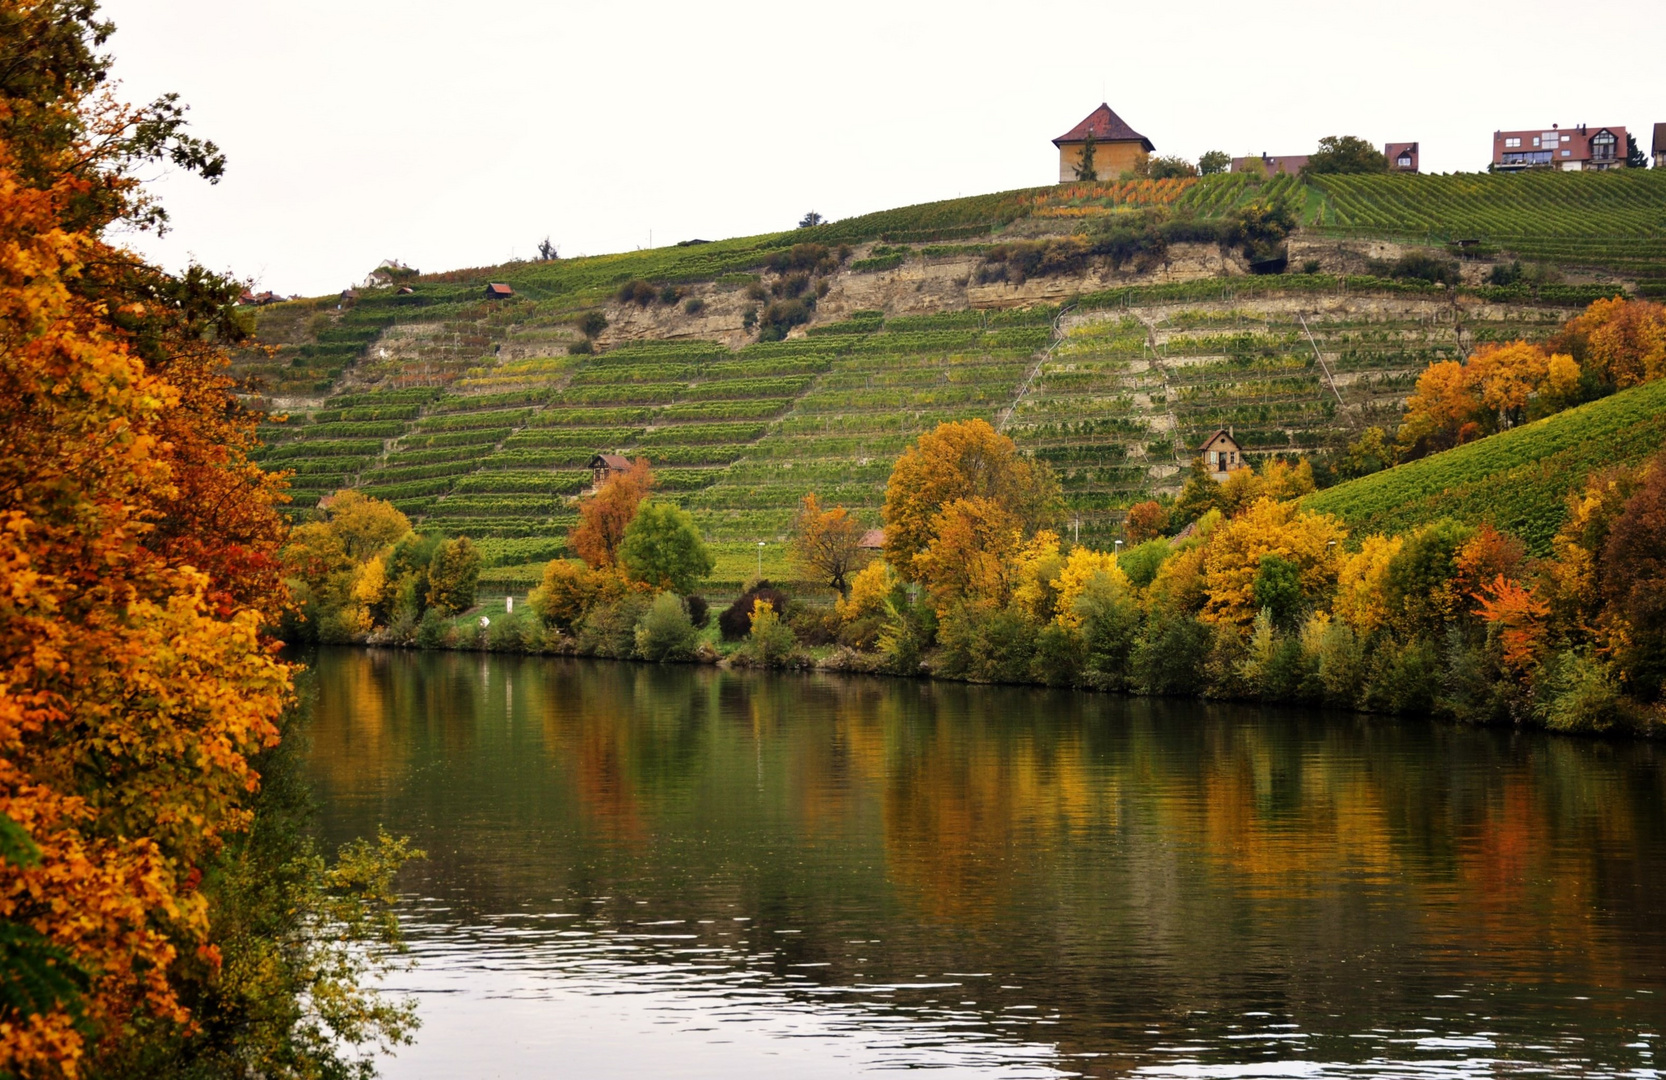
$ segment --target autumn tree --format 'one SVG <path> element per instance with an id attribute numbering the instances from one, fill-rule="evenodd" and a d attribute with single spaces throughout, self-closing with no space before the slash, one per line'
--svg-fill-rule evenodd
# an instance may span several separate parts
<path id="1" fill-rule="evenodd" d="M 432 555 L 428 571 L 428 600 L 430 605 L 447 614 L 456 614 L 466 610 L 474 605 L 481 562 L 479 551 L 467 537 L 457 537 L 437 545 Z"/>
<path id="2" fill-rule="evenodd" d="M 398 540 L 411 531 L 409 519 L 389 502 L 369 497 L 357 490 L 345 489 L 337 492 L 326 501 L 330 531 L 342 541 L 346 555 L 355 562 L 363 562 L 382 549 Z"/>
<path id="3" fill-rule="evenodd" d="M 1646 300 L 1634 300 L 1617 297 L 1592 302 L 1584 312 L 1567 322 L 1549 344 L 1552 352 L 1565 353 L 1602 385 L 1615 389 L 1622 389 L 1666 376 L 1666 305 Z"/>
<path id="4" fill-rule="evenodd" d="M 848 593 L 847 578 L 863 554 L 860 544 L 863 533 L 861 526 L 842 506 L 823 510 L 814 492 L 804 495 L 792 526 L 792 552 L 801 572 L 812 579 L 824 582 L 843 596 Z"/>
<path id="5" fill-rule="evenodd" d="M 956 499 L 943 508 L 931 521 L 931 543 L 913 556 L 910 578 L 925 585 L 939 614 L 946 613 L 956 602 L 965 602 L 1003 608 L 1011 596 L 1015 559 L 1024 544 L 1023 524 L 1019 516 L 992 498 L 976 496 Z"/>
<path id="6" fill-rule="evenodd" d="M 1620 643 L 1619 658 L 1627 674 L 1628 688 L 1643 701 L 1657 701 L 1666 695 L 1666 453 L 1656 458 L 1646 470 L 1640 487 L 1629 497 L 1603 545 L 1600 566 L 1600 588 L 1610 618 L 1622 624 L 1614 638 Z"/>
<path id="7" fill-rule="evenodd" d="M 1013 441 L 982 420 L 946 422 L 922 436 L 899 457 L 888 482 L 884 512 L 886 558 L 905 579 L 916 580 L 915 557 L 933 541 L 936 517 L 956 500 L 982 500 L 1004 511 L 1023 534 L 1031 533 L 1055 519 L 1063 505 L 1057 481 L 1045 464 L 1020 456 Z"/>
<path id="8" fill-rule="evenodd" d="M 221 961 L 247 962 L 247 946 L 214 921 L 228 886 L 226 844 L 239 843 L 255 811 L 256 759 L 276 742 L 292 669 L 274 654 L 269 631 L 289 602 L 281 579 L 283 481 L 252 464 L 256 419 L 235 398 L 224 350 L 249 332 L 232 303 L 240 286 L 196 267 L 172 276 L 105 240 L 106 231 L 152 228 L 166 218 L 138 181 L 162 162 L 214 179 L 225 165 L 216 148 L 186 133 L 182 107 L 170 96 L 136 109 L 98 92 L 111 61 L 98 51 L 110 32 L 91 2 L 0 0 L 0 474 L 0 816 L 27 837 L 27 857 L 0 858 L 0 921 L 8 925 L 8 952 L 32 942 L 62 958 L 67 979 L 39 984 L 31 1001 L 8 993 L 0 1035 L 0 1074 L 26 1076 L 83 1075 L 115 1061 L 147 1059 L 157 1075 L 171 1074 L 159 1045 L 182 1046 L 212 1029 L 241 1072 L 321 1074 L 340 1065 L 336 1044 L 398 1035 L 387 1014 L 353 1011 L 354 991 L 322 973 L 304 992 L 292 981 L 280 1047 L 246 1038 L 231 1020 Z M 272 929 L 297 935 L 291 955 L 302 955 L 308 933 L 290 907 Z M 344 897 L 359 886 L 339 880 L 326 886 Z"/>
<path id="9" fill-rule="evenodd" d="M 1165 534 L 1168 527 L 1169 515 L 1166 507 L 1154 500 L 1146 500 L 1131 506 L 1127 512 L 1123 525 L 1125 537 L 1130 544 L 1136 545 Z"/>
<path id="10" fill-rule="evenodd" d="M 579 521 L 569 533 L 569 541 L 574 551 L 593 569 L 616 564 L 620 544 L 641 503 L 651 492 L 655 481 L 646 458 L 637 458 L 626 472 L 612 474 L 593 494 L 579 503 Z"/>
<path id="11" fill-rule="evenodd" d="M 1313 597 L 1328 594 L 1334 584 L 1337 570 L 1335 546 L 1346 536 L 1339 522 L 1327 515 L 1299 510 L 1296 504 L 1263 498 L 1238 517 L 1222 524 L 1209 541 L 1203 566 L 1207 600 L 1202 616 L 1209 621 L 1247 627 L 1262 607 L 1257 597 L 1257 582 L 1264 572 L 1263 556 L 1274 555 L 1293 567 L 1300 592 Z"/>

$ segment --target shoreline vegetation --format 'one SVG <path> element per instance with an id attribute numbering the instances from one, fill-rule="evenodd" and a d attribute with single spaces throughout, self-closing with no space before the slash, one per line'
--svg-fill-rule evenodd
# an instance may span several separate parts
<path id="1" fill-rule="evenodd" d="M 578 500 L 568 547 L 578 558 L 554 558 L 521 607 L 484 614 L 474 601 L 479 559 L 466 539 L 415 532 L 398 509 L 348 489 L 332 497 L 327 519 L 297 526 L 286 557 L 299 604 L 286 639 L 865 673 L 1312 705 L 1583 733 L 1666 733 L 1666 460 L 1651 429 L 1666 371 L 1666 307 L 1641 300 L 1595 301 L 1545 344 L 1494 343 L 1422 372 L 1396 435 L 1369 428 L 1326 471 L 1357 479 L 1317 493 L 1310 459 L 1276 457 L 1216 479 L 1198 458 L 1179 497 L 1134 505 L 1112 551 L 1067 542 L 1058 527 L 1066 512 L 1053 472 L 982 420 L 946 422 L 912 442 L 894 464 L 886 492 L 882 551 L 864 547 L 865 525 L 807 492 L 793 525 L 793 556 L 801 575 L 835 598 L 830 605 L 791 596 L 770 581 L 752 581 L 716 615 L 697 591 L 714 564 L 690 516 L 660 494 L 643 458 Z M 1484 490 L 1523 469 L 1538 481 L 1491 501 L 1511 514 L 1489 511 Z"/>
<path id="2" fill-rule="evenodd" d="M 0 0 L 0 335 L 0 763 L 0 1076 L 94 1078 L 269 1076 L 370 1077 L 375 1053 L 410 1041 L 415 1006 L 380 994 L 377 978 L 401 959 L 392 875 L 419 852 L 383 834 L 327 854 L 309 834 L 309 796 L 296 764 L 297 668 L 277 657 L 276 616 L 290 605 L 279 554 L 288 534 L 283 479 L 253 464 L 258 417 L 240 404 L 227 350 L 247 341 L 250 325 L 234 306 L 243 284 L 194 266 L 175 276 L 121 247 L 124 233 L 160 227 L 167 217 L 140 181 L 166 164 L 213 182 L 226 166 L 216 146 L 192 135 L 173 96 L 131 107 L 107 92 L 109 27 L 86 2 Z"/>

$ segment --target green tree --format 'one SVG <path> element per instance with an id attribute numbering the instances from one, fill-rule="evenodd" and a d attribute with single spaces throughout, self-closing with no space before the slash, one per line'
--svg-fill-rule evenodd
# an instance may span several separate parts
<path id="1" fill-rule="evenodd" d="M 683 599 L 670 591 L 657 596 L 635 628 L 635 641 L 638 655 L 647 660 L 658 661 L 686 659 L 692 655 L 697 642 L 697 636 Z"/>
<path id="2" fill-rule="evenodd" d="M 1302 599 L 1301 568 L 1293 561 L 1273 552 L 1262 554 L 1252 585 L 1254 602 L 1257 608 L 1268 612 L 1276 626 L 1289 627 L 1294 620 Z"/>
<path id="3" fill-rule="evenodd" d="M 1200 455 L 1193 458 L 1187 478 L 1180 495 L 1173 507 L 1170 518 L 1171 525 L 1182 525 L 1195 521 L 1210 510 L 1221 507 L 1221 484 L 1210 474 Z"/>
<path id="4" fill-rule="evenodd" d="M 1641 151 L 1634 134 L 1627 133 L 1627 149 L 1626 166 L 1630 168 L 1643 169 L 1648 167 L 1649 161 L 1647 156 Z"/>
<path id="5" fill-rule="evenodd" d="M 1194 177 L 1199 175 L 1198 167 L 1178 156 L 1163 156 L 1150 159 L 1147 165 L 1146 173 L 1152 179 L 1165 179 Z"/>
<path id="6" fill-rule="evenodd" d="M 1200 174 L 1206 176 L 1224 173 L 1230 168 L 1231 158 L 1225 151 L 1212 150 L 1203 154 L 1198 161 L 1198 170 Z"/>
<path id="7" fill-rule="evenodd" d="M 458 537 L 436 547 L 429 566 L 428 600 L 432 606 L 452 615 L 474 606 L 481 560 L 478 550 L 467 537 Z"/>
<path id="8" fill-rule="evenodd" d="M 671 503 L 650 500 L 641 504 L 635 517 L 625 531 L 620 546 L 620 561 L 632 579 L 687 596 L 716 566 L 690 515 Z"/>
<path id="9" fill-rule="evenodd" d="M 1388 171 L 1388 161 L 1385 155 L 1369 142 L 1354 136 L 1327 136 L 1319 140 L 1318 149 L 1309 159 L 1303 170 L 1304 174 L 1381 173 Z"/>
<path id="10" fill-rule="evenodd" d="M 1096 147 L 1096 141 L 1090 130 L 1084 142 L 1080 159 L 1075 168 L 1076 180 L 1090 182 L 1098 179 L 1095 159 Z"/>

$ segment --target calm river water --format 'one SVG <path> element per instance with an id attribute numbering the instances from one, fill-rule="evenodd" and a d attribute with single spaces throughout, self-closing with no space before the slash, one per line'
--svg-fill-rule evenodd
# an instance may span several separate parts
<path id="1" fill-rule="evenodd" d="M 411 836 L 430 856 L 405 872 L 403 915 L 418 966 L 392 983 L 417 997 L 424 1028 L 382 1071 L 391 1077 L 845 1077 L 922 1066 L 947 1077 L 1145 1076 L 1149 1077 L 1658 1075 L 1666 1032 L 1666 749 L 1300 711 L 1160 702 L 1062 692 L 563 660 L 340 650 L 316 654 L 310 766 L 331 843 L 383 827 Z"/>

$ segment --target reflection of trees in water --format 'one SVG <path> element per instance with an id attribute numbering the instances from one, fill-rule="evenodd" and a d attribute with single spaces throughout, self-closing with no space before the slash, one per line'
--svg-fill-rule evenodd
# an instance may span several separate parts
<path id="1" fill-rule="evenodd" d="M 901 903 L 909 921 L 984 937 L 992 955 L 1024 956 L 1111 1012 L 1143 993 L 1190 1007 L 1214 1000 L 1235 982 L 1282 972 L 1282 993 L 1395 994 L 1348 969 L 1327 970 L 1333 958 L 1415 948 L 1454 974 L 1496 975 L 1501 957 L 1537 957 L 1544 967 L 1522 977 L 1658 983 L 1666 966 L 1658 935 L 1624 951 L 1617 929 L 1657 921 L 1666 867 L 1636 855 L 1661 846 L 1663 773 L 1657 749 L 1345 717 L 1048 691 L 589 662 L 349 652 L 320 667 L 314 757 L 323 776 L 342 789 L 397 773 L 418 756 L 440 760 L 454 784 L 478 784 L 490 800 L 526 802 L 518 828 L 565 835 L 626 855 L 603 872 L 637 874 L 665 896 L 696 880 L 808 930 L 798 949 L 836 948 L 839 897 L 857 889 L 868 906 Z M 1105 969 L 1164 971 L 1160 985 L 1131 975 L 1121 986 L 1100 985 Z M 458 831 L 454 851 L 468 847 L 468 826 L 432 815 Z M 924 934 L 906 964 L 937 948 Z M 561 790 L 534 798 L 525 789 L 553 782 Z"/>

